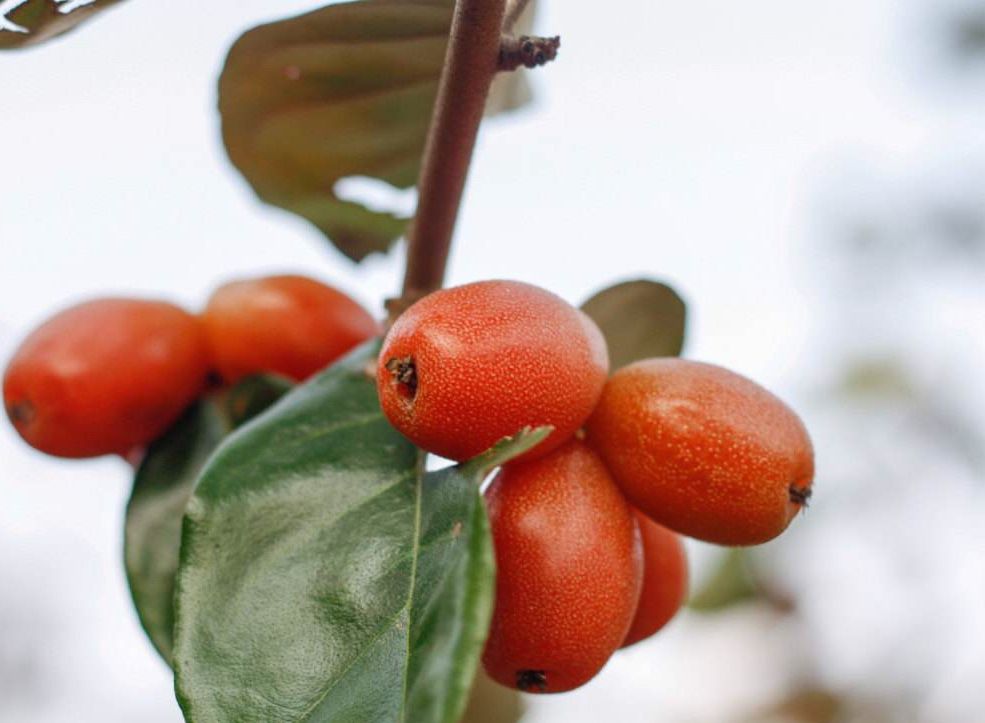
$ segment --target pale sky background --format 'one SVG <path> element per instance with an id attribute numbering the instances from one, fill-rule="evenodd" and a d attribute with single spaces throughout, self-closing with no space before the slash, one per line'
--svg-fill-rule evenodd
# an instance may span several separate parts
<path id="1" fill-rule="evenodd" d="M 824 394 L 837 359 L 870 350 L 906 353 L 909 371 L 928 389 L 947 389 L 955 404 L 983 409 L 984 307 L 980 270 L 957 268 L 938 275 L 880 267 L 861 278 L 837 259 L 826 239 L 859 209 L 904 228 L 924 189 L 956 187 L 985 202 L 985 81 L 948 73 L 932 39 L 943 8 L 971 4 L 954 0 L 836 0 L 808 3 L 779 0 L 597 3 L 544 0 L 538 30 L 564 37 L 559 61 L 536 73 L 537 105 L 486 125 L 480 141 L 449 271 L 450 284 L 504 276 L 542 285 L 577 303 L 609 282 L 645 275 L 671 281 L 690 302 L 689 356 L 729 366 L 772 388 L 802 412 L 818 443 L 819 474 L 816 506 L 767 552 L 780 577 L 809 596 L 798 624 L 755 607 L 711 619 L 685 614 L 659 637 L 614 659 L 599 679 L 575 694 L 536 701 L 529 722 L 730 720 L 779 694 L 805 671 L 836 689 L 912 701 L 912 720 L 971 723 L 985 704 L 985 554 L 983 476 L 926 447 L 918 433 L 894 434 L 908 410 L 840 405 Z M 234 0 L 129 1 L 68 37 L 31 51 L 0 57 L 0 361 L 42 319 L 85 296 L 116 294 L 163 296 L 196 308 L 227 277 L 287 270 L 319 276 L 376 309 L 399 288 L 400 252 L 353 267 L 302 220 L 260 204 L 226 160 L 219 138 L 214 85 L 226 51 L 238 34 L 255 24 L 317 7 L 317 2 Z M 34 671 L 44 686 L 0 680 L 0 721 L 15 723 L 180 722 L 168 671 L 144 639 L 128 598 L 121 562 L 122 517 L 131 478 L 120 461 L 61 462 L 33 453 L 4 422 L 0 431 L 0 670 Z M 855 448 L 872 434 L 883 453 L 882 467 Z M 709 550 L 693 545 L 699 575 Z"/>

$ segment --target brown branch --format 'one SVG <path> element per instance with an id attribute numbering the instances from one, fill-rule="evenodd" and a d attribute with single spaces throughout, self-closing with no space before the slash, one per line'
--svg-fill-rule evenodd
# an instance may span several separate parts
<path id="1" fill-rule="evenodd" d="M 497 69 L 505 0 L 458 0 L 455 8 L 444 66 L 425 149 L 418 185 L 419 199 L 417 212 L 408 234 L 407 264 L 401 299 L 389 304 L 391 320 L 409 303 L 441 287 L 460 203 L 489 88 Z"/>
<path id="2" fill-rule="evenodd" d="M 498 71 L 512 71 L 521 66 L 528 68 L 533 68 L 544 65 L 556 58 L 560 43 L 560 36 L 548 38 L 544 37 L 524 36 L 516 37 L 504 36 L 501 41 L 498 65 Z"/>

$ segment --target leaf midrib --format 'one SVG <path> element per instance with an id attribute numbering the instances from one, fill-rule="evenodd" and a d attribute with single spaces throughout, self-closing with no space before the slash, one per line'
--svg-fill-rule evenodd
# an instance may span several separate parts
<path id="1" fill-rule="evenodd" d="M 407 599 L 404 606 L 408 612 L 408 623 L 405 629 L 405 661 L 403 671 L 403 680 L 399 719 L 403 722 L 406 718 L 406 706 L 411 650 L 411 634 L 413 607 L 418 565 L 420 554 L 421 528 L 421 507 L 422 507 L 425 454 L 419 452 L 415 488 L 415 508 L 414 541 L 412 565 Z"/>
<path id="2" fill-rule="evenodd" d="M 400 718 L 401 722 L 405 720 L 406 698 L 410 658 L 411 634 L 411 625 L 410 614 L 412 610 L 420 550 L 421 528 L 421 519 L 424 471 L 424 455 L 420 453 L 415 478 L 415 504 L 414 541 L 412 551 L 412 565 L 407 597 L 403 606 L 383 625 L 379 631 L 336 677 L 334 682 L 303 712 L 300 720 L 308 720 L 312 712 L 319 708 L 352 668 L 356 666 L 374 647 L 379 640 L 389 632 L 391 628 L 405 611 L 408 613 L 408 622 L 405 627 L 406 643 L 406 651 L 403 678 Z M 395 484 L 375 496 L 394 488 Z"/>

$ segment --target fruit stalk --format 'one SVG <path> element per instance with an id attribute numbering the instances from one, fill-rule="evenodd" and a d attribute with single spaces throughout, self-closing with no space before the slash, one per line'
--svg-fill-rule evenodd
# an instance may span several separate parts
<path id="1" fill-rule="evenodd" d="M 425 149 L 418 185 L 419 199 L 417 212 L 408 234 L 407 263 L 401 301 L 390 308 L 392 319 L 410 303 L 442 286 L 452 237 L 463 191 L 490 85 L 496 72 L 506 0 L 458 0 L 454 12 L 445 62 Z"/>

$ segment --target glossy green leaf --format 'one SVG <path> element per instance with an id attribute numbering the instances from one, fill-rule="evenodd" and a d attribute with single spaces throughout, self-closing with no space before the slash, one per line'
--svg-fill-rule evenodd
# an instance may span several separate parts
<path id="1" fill-rule="evenodd" d="M 0 50 L 23 48 L 41 43 L 71 30 L 84 21 L 103 10 L 121 1 L 119 0 L 97 0 L 63 13 L 62 6 L 66 5 L 66 0 L 23 0 L 20 4 L 0 16 Z"/>
<path id="2" fill-rule="evenodd" d="M 173 608 L 174 582 L 178 566 L 182 519 L 195 482 L 207 459 L 231 430 L 265 410 L 290 388 L 290 383 L 277 377 L 259 376 L 245 379 L 227 392 L 196 402 L 163 438 L 151 445 L 136 474 L 126 513 L 124 555 L 127 578 L 139 618 L 152 643 L 165 660 L 170 660 L 172 650 L 174 614 Z"/>
<path id="3" fill-rule="evenodd" d="M 630 363 L 644 358 L 680 355 L 684 345 L 686 325 L 686 304 L 668 284 L 643 279 L 620 283 L 597 293 L 582 305 L 582 310 L 598 324 L 606 339 L 609 349 L 611 369 L 615 370 Z"/>
<path id="4" fill-rule="evenodd" d="M 315 225 L 348 257 L 357 261 L 374 252 L 385 252 L 403 233 L 409 219 L 338 197 L 335 184 L 349 177 L 370 177 L 404 190 L 415 185 L 443 62 L 453 7 L 452 0 L 364 0 L 325 7 L 298 17 L 260 26 L 244 34 L 230 50 L 219 84 L 223 137 L 228 155 L 262 200 L 300 215 Z M 492 102 L 499 111 L 516 109 L 529 98 L 520 76 L 498 88 Z"/>
<path id="5" fill-rule="evenodd" d="M 470 463 L 424 475 L 423 455 L 390 426 L 379 409 L 375 385 L 365 371 L 379 347 L 372 343 L 286 396 L 276 408 L 223 442 L 204 470 L 186 515 L 176 598 L 175 688 L 188 720 L 198 721 L 453 722 L 462 714 L 484 640 L 491 612 L 494 577 L 491 538 L 478 484 L 491 467 L 539 442 L 545 430 L 520 435 Z"/>

